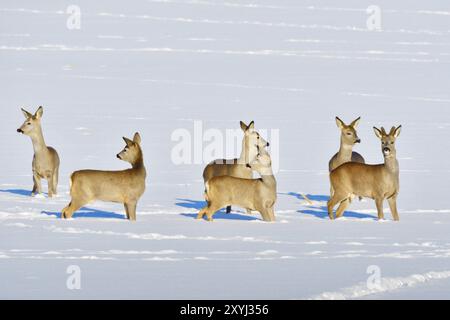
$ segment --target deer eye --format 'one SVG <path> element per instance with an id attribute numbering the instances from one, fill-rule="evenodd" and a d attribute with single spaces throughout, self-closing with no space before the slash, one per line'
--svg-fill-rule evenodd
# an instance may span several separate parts
<path id="1" fill-rule="evenodd" d="M 27 125 L 31 125 L 30 121 L 28 124 L 27 122 Z"/>
<path id="2" fill-rule="evenodd" d="M 353 134 L 349 132 L 348 131 L 347 135 L 350 136 Z"/>

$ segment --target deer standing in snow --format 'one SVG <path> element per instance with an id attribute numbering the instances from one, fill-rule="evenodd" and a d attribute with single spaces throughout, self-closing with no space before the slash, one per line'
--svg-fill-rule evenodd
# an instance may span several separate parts
<path id="1" fill-rule="evenodd" d="M 206 188 L 205 197 L 208 205 L 199 212 L 197 219 L 202 219 L 206 214 L 208 221 L 212 221 L 214 213 L 227 206 L 236 205 L 253 210 L 259 211 L 264 221 L 270 222 L 275 220 L 274 206 L 277 199 L 277 183 L 272 170 L 272 164 L 270 156 L 265 149 L 261 149 L 261 151 L 252 163 L 247 164 L 251 169 L 257 172 L 261 175 L 261 179 L 246 179 L 227 176 L 221 176 L 215 177 L 206 182 Z"/>
<path id="2" fill-rule="evenodd" d="M 396 155 L 396 150 L 395 143 L 401 132 L 401 126 L 397 127 L 393 127 L 388 134 L 384 128 L 379 129 L 374 127 L 375 134 L 381 141 L 384 164 L 370 165 L 353 162 L 345 163 L 330 173 L 330 179 L 334 193 L 328 203 L 328 211 L 330 219 L 334 219 L 333 213 L 333 209 L 338 203 L 340 205 L 336 213 L 337 218 L 342 216 L 349 204 L 349 199 L 353 196 L 367 197 L 375 200 L 378 213 L 378 219 L 384 219 L 383 206 L 384 199 L 387 199 L 395 222 L 399 220 L 399 215 L 397 209 L 397 198 L 399 191 L 399 164 Z"/>
<path id="3" fill-rule="evenodd" d="M 137 203 L 145 191 L 146 170 L 141 147 L 141 138 L 139 133 L 135 133 L 133 140 L 123 137 L 126 144 L 125 148 L 117 155 L 118 159 L 128 162 L 132 165 L 131 169 L 120 171 L 109 171 L 85 170 L 74 172 L 71 176 L 71 188 L 70 192 L 72 199 L 69 205 L 62 210 L 62 218 L 71 218 L 74 212 L 89 203 L 98 200 L 108 202 L 124 203 L 127 219 L 132 221 L 136 221 L 136 213 Z"/>
<path id="4" fill-rule="evenodd" d="M 269 147 L 269 143 L 261 137 L 259 133 L 254 130 L 254 120 L 247 126 L 242 120 L 240 123 L 241 128 L 244 133 L 244 136 L 242 144 L 242 151 L 239 159 L 225 160 L 222 159 L 213 161 L 204 169 L 203 176 L 205 184 L 213 177 L 224 176 L 229 176 L 238 178 L 251 179 L 253 178 L 253 172 L 251 168 L 247 166 L 247 164 L 253 162 L 258 153 L 258 148 L 262 149 L 263 148 Z M 230 214 L 232 207 L 228 206 L 225 211 Z M 251 213 L 250 209 L 246 207 L 247 213 Z"/>
<path id="5" fill-rule="evenodd" d="M 42 189 L 41 180 L 44 179 L 48 181 L 48 196 L 52 197 L 57 195 L 57 191 L 59 174 L 60 159 L 56 150 L 53 148 L 46 145 L 43 134 L 41 125 L 41 121 L 43 114 L 43 108 L 41 105 L 34 115 L 22 108 L 22 110 L 26 120 L 16 132 L 29 136 L 32 141 L 34 152 L 32 164 L 33 180 L 34 183 L 32 192 L 32 196 L 38 195 L 42 195 Z"/>

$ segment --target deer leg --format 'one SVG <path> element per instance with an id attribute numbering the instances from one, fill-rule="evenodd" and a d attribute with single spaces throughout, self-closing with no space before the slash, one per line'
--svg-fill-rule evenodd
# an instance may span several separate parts
<path id="1" fill-rule="evenodd" d="M 125 207 L 127 218 L 128 219 L 131 221 L 136 221 L 136 212 L 137 202 L 127 202 L 129 203 L 125 203 Z"/>
<path id="2" fill-rule="evenodd" d="M 330 200 L 329 200 L 327 205 L 328 211 L 328 213 L 330 220 L 334 220 L 334 216 L 333 211 L 335 204 L 336 206 L 337 201 L 335 199 L 334 194 Z"/>
<path id="3" fill-rule="evenodd" d="M 202 209 L 201 210 L 197 216 L 196 220 L 197 219 L 198 220 L 202 220 L 204 216 L 206 213 L 207 209 L 209 205 L 207 206 Z"/>
<path id="4" fill-rule="evenodd" d="M 274 201 L 268 200 L 266 200 L 256 208 L 261 214 L 262 217 L 264 221 L 268 222 L 272 222 L 275 221 L 274 206 Z"/>
<path id="5" fill-rule="evenodd" d="M 226 209 L 226 213 L 229 214 L 231 213 L 232 209 L 232 207 L 231 206 L 227 206 Z"/>
<path id="6" fill-rule="evenodd" d="M 257 206 L 256 210 L 260 213 L 263 221 L 268 222 L 270 221 L 269 217 L 269 213 L 267 212 L 267 208 L 266 208 L 262 206 Z"/>
<path id="7" fill-rule="evenodd" d="M 350 204 L 350 202 L 348 198 L 344 200 L 340 203 L 340 204 L 336 212 L 336 218 L 338 218 L 342 217 L 344 213 Z"/>
<path id="8" fill-rule="evenodd" d="M 72 199 L 72 200 L 68 206 L 62 210 L 61 217 L 62 218 L 68 219 L 72 217 L 74 212 L 75 212 L 81 208 L 85 203 L 85 202 L 80 201 Z"/>
<path id="9" fill-rule="evenodd" d="M 268 222 L 270 221 L 269 216 L 269 212 L 268 214 L 267 209 L 263 208 L 265 209 L 261 209 L 261 216 L 263 219 L 263 221 Z"/>
<path id="10" fill-rule="evenodd" d="M 395 221 L 399 221 L 399 215 L 397 209 L 397 203 L 396 205 L 397 196 L 394 196 L 390 198 L 389 197 L 388 201 L 393 218 Z"/>
<path id="11" fill-rule="evenodd" d="M 333 211 L 334 207 L 339 203 L 349 198 L 347 197 L 349 196 L 345 195 L 336 193 L 334 190 L 333 195 L 329 201 L 328 202 L 328 215 L 332 221 L 333 219 L 334 221 L 334 216 Z"/>
<path id="12" fill-rule="evenodd" d="M 206 211 L 207 220 L 211 222 L 213 221 L 213 215 L 223 207 L 209 205 Z"/>
<path id="13" fill-rule="evenodd" d="M 200 210 L 199 214 L 198 214 L 196 219 L 199 220 L 203 219 L 203 218 L 205 215 L 208 209 L 211 204 L 211 203 L 207 198 L 207 204 L 204 208 Z"/>
<path id="14" fill-rule="evenodd" d="M 56 197 L 57 194 L 58 185 L 59 179 L 59 170 L 57 167 L 53 173 L 52 185 L 53 187 L 53 192 Z"/>
<path id="15" fill-rule="evenodd" d="M 124 206 L 127 220 L 130 220 L 130 217 L 128 205 L 127 203 L 124 203 Z"/>
<path id="16" fill-rule="evenodd" d="M 383 198 L 379 198 L 375 199 L 375 200 L 378 213 L 378 219 L 380 220 L 384 220 L 383 205 Z"/>
<path id="17" fill-rule="evenodd" d="M 37 191 L 37 187 L 36 182 L 33 182 L 33 188 L 31 194 L 33 197 L 35 195 Z"/>
<path id="18" fill-rule="evenodd" d="M 34 188 L 33 186 L 32 196 L 43 193 L 42 192 L 41 180 L 40 176 L 37 173 L 33 172 L 33 176 Z"/>
<path id="19" fill-rule="evenodd" d="M 48 197 L 51 198 L 54 196 L 54 182 L 53 184 L 54 175 L 52 174 L 48 174 L 46 178 L 47 178 L 48 186 Z"/>
<path id="20" fill-rule="evenodd" d="M 268 221 L 274 222 L 276 221 L 274 209 L 275 208 L 271 207 L 267 209 L 267 212 L 270 220 Z"/>

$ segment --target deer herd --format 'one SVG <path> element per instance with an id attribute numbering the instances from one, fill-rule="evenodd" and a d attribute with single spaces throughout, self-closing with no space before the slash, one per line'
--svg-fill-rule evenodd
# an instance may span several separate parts
<path id="1" fill-rule="evenodd" d="M 269 143 L 256 131 L 254 121 L 247 125 L 241 121 L 240 125 L 243 132 L 242 151 L 239 158 L 227 160 L 223 159 L 216 160 L 206 166 L 203 175 L 207 205 L 199 213 L 197 218 L 201 220 L 205 217 L 211 222 L 215 213 L 224 208 L 229 214 L 233 206 L 242 207 L 249 214 L 257 210 L 264 221 L 270 222 L 275 221 L 274 207 L 277 200 L 277 183 L 272 168 L 272 161 L 268 151 Z M 384 163 L 375 165 L 366 164 L 364 158 L 353 150 L 354 145 L 361 142 L 357 134 L 360 117 L 347 125 L 336 116 L 336 123 L 341 132 L 339 151 L 329 161 L 330 199 L 327 207 L 329 217 L 332 221 L 335 217 L 333 210 L 337 204 L 336 218 L 342 217 L 345 211 L 355 198 L 369 198 L 375 200 L 379 220 L 384 219 L 383 202 L 387 199 L 394 221 L 399 220 L 396 202 L 399 191 L 399 165 L 397 160 L 395 143 L 401 132 L 401 126 L 391 128 L 388 133 L 384 128 L 373 128 L 376 136 L 380 139 Z M 71 202 L 62 210 L 61 218 L 71 218 L 74 213 L 85 205 L 97 200 L 124 204 L 127 219 L 135 221 L 138 201 L 145 192 L 147 171 L 145 167 L 140 134 L 136 133 L 132 139 L 124 138 L 126 146 L 116 157 L 131 164 L 131 169 L 119 171 L 82 170 L 74 172 L 70 177 L 70 188 Z M 40 107 L 34 114 L 22 109 L 26 120 L 17 131 L 31 138 L 34 151 L 32 164 L 33 184 L 32 196 L 42 194 L 41 179 L 48 180 L 48 197 L 57 196 L 60 160 L 57 150 L 45 144 L 41 123 L 44 108 Z M 254 180 L 254 173 L 261 177 Z"/>

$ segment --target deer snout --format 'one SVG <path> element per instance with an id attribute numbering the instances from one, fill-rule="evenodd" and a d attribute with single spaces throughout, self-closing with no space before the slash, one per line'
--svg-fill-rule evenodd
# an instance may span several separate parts
<path id="1" fill-rule="evenodd" d="M 355 142 L 356 143 L 361 143 L 361 139 L 359 138 L 357 138 Z"/>
<path id="2" fill-rule="evenodd" d="M 17 129 L 17 132 L 20 133 L 24 133 L 22 129 L 18 128 L 20 129 Z"/>
<path id="3" fill-rule="evenodd" d="M 246 164 L 246 167 L 251 169 L 251 165 L 250 164 Z"/>
<path id="4" fill-rule="evenodd" d="M 118 155 L 116 157 L 121 160 L 122 160 L 120 154 L 116 154 Z"/>
<path id="5" fill-rule="evenodd" d="M 270 144 L 271 143 L 267 142 L 266 147 L 270 147 Z"/>
<path id="6" fill-rule="evenodd" d="M 383 152 L 385 155 L 389 155 L 391 152 L 390 148 L 386 147 L 383 148 Z"/>

